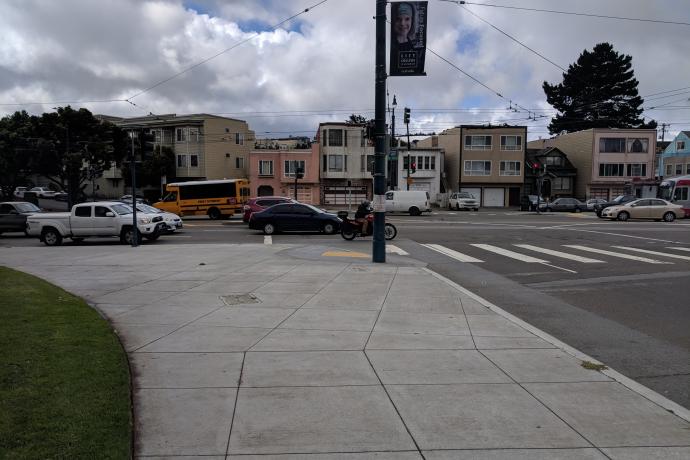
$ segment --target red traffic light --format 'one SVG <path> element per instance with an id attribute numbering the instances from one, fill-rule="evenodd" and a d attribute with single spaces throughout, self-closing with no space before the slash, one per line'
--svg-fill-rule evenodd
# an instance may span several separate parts
<path id="1" fill-rule="evenodd" d="M 533 166 L 534 169 L 538 169 L 540 168 L 540 164 L 538 163 L 534 163 Z"/>

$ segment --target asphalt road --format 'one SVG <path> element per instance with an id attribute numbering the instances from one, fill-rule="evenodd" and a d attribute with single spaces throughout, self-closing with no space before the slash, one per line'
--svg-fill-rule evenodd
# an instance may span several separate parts
<path id="1" fill-rule="evenodd" d="M 429 263 L 430 268 L 455 281 L 508 311 L 690 409 L 690 296 L 687 286 L 690 281 L 690 219 L 669 223 L 604 221 L 590 214 L 536 214 L 502 210 L 492 211 L 484 210 L 478 213 L 441 211 L 419 217 L 389 216 L 398 229 L 398 236 L 393 243 L 415 258 Z M 184 230 L 176 234 L 162 237 L 156 245 L 211 243 L 303 243 L 367 249 L 371 246 L 371 238 L 350 243 L 336 235 L 306 234 L 280 234 L 267 239 L 259 232 L 250 230 L 237 218 L 219 222 L 202 219 L 186 220 Z M 0 246 L 39 246 L 38 241 L 15 234 L 0 235 Z M 81 244 L 118 244 L 115 239 L 93 239 Z"/>

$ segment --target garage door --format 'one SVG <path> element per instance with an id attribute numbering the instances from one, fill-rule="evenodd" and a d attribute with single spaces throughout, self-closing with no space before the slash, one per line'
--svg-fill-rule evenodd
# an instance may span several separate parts
<path id="1" fill-rule="evenodd" d="M 473 188 L 463 187 L 459 190 L 462 192 L 467 192 L 474 196 L 476 198 L 475 199 L 479 200 L 481 205 L 481 197 L 482 199 L 481 193 L 481 189 L 479 188 Z"/>
<path id="2" fill-rule="evenodd" d="M 426 183 L 420 182 L 421 183 L 416 182 L 411 184 L 409 190 L 421 191 L 425 191 L 429 192 L 431 189 L 431 185 L 430 183 Z"/>
<path id="3" fill-rule="evenodd" d="M 482 205 L 486 207 L 505 207 L 505 189 L 501 188 L 483 188 L 483 201 Z"/>

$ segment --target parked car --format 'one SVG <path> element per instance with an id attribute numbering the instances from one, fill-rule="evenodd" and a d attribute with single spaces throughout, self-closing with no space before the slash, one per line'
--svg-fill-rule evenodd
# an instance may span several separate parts
<path id="1" fill-rule="evenodd" d="M 71 213 L 45 213 L 33 214 L 27 218 L 27 231 L 30 236 L 38 236 L 43 243 L 49 246 L 56 246 L 61 244 L 64 238 L 70 238 L 74 241 L 80 241 L 87 237 L 96 237 L 117 236 L 123 244 L 131 244 L 136 233 L 133 224 L 132 208 L 120 202 L 90 202 L 76 205 L 72 207 Z M 139 234 L 150 240 L 156 240 L 165 228 L 163 217 L 157 214 L 137 213 L 137 227 Z"/>
<path id="2" fill-rule="evenodd" d="M 28 191 L 30 189 L 27 187 L 16 187 L 13 193 L 14 198 L 19 199 L 23 199 L 24 197 L 24 192 Z"/>
<path id="3" fill-rule="evenodd" d="M 399 212 L 408 213 L 412 216 L 416 216 L 421 215 L 422 212 L 431 212 L 430 200 L 429 193 L 425 191 L 387 191 L 385 197 L 385 212 Z"/>
<path id="4" fill-rule="evenodd" d="M 285 203 L 289 203 L 296 202 L 292 199 L 287 197 L 273 196 L 264 196 L 262 197 L 250 198 L 243 207 L 243 222 L 248 223 L 252 213 L 263 210 L 276 204 Z"/>
<path id="5" fill-rule="evenodd" d="M 479 209 L 479 202 L 473 195 L 468 192 L 455 192 L 450 195 L 449 199 L 448 208 L 458 210 L 464 209 L 478 211 Z"/>
<path id="6" fill-rule="evenodd" d="M 40 198 L 52 198 L 57 192 L 46 187 L 34 187 L 27 191 L 35 193 Z"/>
<path id="7" fill-rule="evenodd" d="M 159 215 L 163 217 L 163 221 L 166 226 L 165 233 L 172 233 L 176 230 L 184 228 L 183 227 L 182 219 L 177 215 L 173 213 L 167 212 L 146 204 L 137 202 L 137 211 L 149 214 L 155 214 Z"/>
<path id="8" fill-rule="evenodd" d="M 132 201 L 132 196 L 133 195 L 129 194 L 128 195 L 124 195 L 119 198 L 119 202 L 120 201 L 131 205 Z M 136 199 L 137 203 L 140 203 L 149 204 L 149 203 L 143 196 L 137 195 Z"/>
<path id="9" fill-rule="evenodd" d="M 638 199 L 638 198 L 633 195 L 620 195 L 611 200 L 594 206 L 594 210 L 598 217 L 602 217 L 602 210 L 610 206 L 615 206 L 624 204 L 632 201 Z"/>
<path id="10" fill-rule="evenodd" d="M 653 219 L 657 221 L 663 220 L 667 222 L 671 222 L 678 218 L 683 218 L 685 214 L 682 206 L 674 204 L 662 199 L 638 199 L 621 205 L 607 207 L 602 212 L 602 218 L 616 219 L 622 221 L 626 221 L 630 219 Z"/>
<path id="11" fill-rule="evenodd" d="M 601 205 L 607 202 L 607 200 L 599 198 L 594 198 L 586 201 L 587 209 L 589 211 L 594 211 L 596 205 Z"/>
<path id="12" fill-rule="evenodd" d="M 334 214 L 329 213 L 308 204 L 296 203 L 281 203 L 251 214 L 249 222 L 249 228 L 258 230 L 262 230 L 265 234 L 269 235 L 281 231 L 320 231 L 327 234 L 331 234 L 339 232 L 342 220 Z"/>
<path id="13" fill-rule="evenodd" d="M 586 204 L 574 198 L 558 198 L 551 202 L 548 202 L 543 205 L 540 204 L 540 210 L 548 212 L 580 212 L 587 209 Z"/>
<path id="14" fill-rule="evenodd" d="M 41 212 L 41 209 L 32 203 L 26 202 L 2 202 L 0 205 L 0 234 L 4 232 L 22 232 L 27 233 L 26 224 L 27 216 Z"/>

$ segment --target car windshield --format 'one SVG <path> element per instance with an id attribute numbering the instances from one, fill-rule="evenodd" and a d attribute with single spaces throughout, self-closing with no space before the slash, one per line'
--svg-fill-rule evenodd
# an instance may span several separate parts
<path id="1" fill-rule="evenodd" d="M 473 199 L 474 197 L 474 196 L 467 192 L 463 192 L 463 193 L 458 194 L 458 198 L 466 198 Z"/>
<path id="2" fill-rule="evenodd" d="M 35 205 L 31 203 L 20 203 L 15 205 L 15 206 L 19 212 L 23 213 L 28 212 L 41 212 L 40 208 Z"/>
<path id="3" fill-rule="evenodd" d="M 164 212 L 158 209 L 158 208 L 140 203 L 138 203 L 137 206 L 137 210 L 148 213 L 157 214 Z"/>
<path id="4" fill-rule="evenodd" d="M 118 214 L 121 215 L 130 214 L 133 212 L 131 207 L 128 206 L 123 204 L 116 204 L 111 206 L 112 210 Z"/>
<path id="5" fill-rule="evenodd" d="M 611 201 L 618 203 L 619 203 L 624 199 L 625 195 L 620 195 L 616 197 Z"/>

